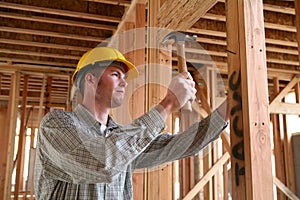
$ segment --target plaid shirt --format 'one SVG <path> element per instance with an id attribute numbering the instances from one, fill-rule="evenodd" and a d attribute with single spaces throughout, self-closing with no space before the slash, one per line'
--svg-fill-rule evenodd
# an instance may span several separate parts
<path id="1" fill-rule="evenodd" d="M 36 199 L 109 199 L 119 200 L 123 199 L 127 200 L 132 199 L 132 174 L 135 169 L 140 168 L 146 168 L 159 165 L 163 163 L 194 155 L 198 152 L 210 142 L 217 138 L 221 132 L 227 125 L 217 112 L 213 112 L 208 118 L 194 124 L 188 129 L 181 134 L 175 135 L 167 134 L 161 134 L 165 128 L 165 124 L 157 111 L 153 109 L 139 118 L 134 120 L 132 124 L 125 126 L 118 125 L 110 117 L 105 132 L 100 130 L 100 124 L 82 105 L 78 105 L 73 112 L 65 112 L 60 110 L 56 110 L 49 113 L 43 118 L 41 122 L 37 148 L 37 155 L 35 171 L 35 191 Z"/>

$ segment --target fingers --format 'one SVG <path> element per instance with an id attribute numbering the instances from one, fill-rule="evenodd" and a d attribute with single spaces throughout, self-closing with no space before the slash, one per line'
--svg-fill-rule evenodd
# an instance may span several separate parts
<path id="1" fill-rule="evenodd" d="M 193 87 L 195 87 L 195 81 L 194 83 L 193 78 L 189 72 L 183 72 L 178 75 L 181 76 L 186 79 L 190 81 L 188 83 Z"/>
<path id="2" fill-rule="evenodd" d="M 187 79 L 193 80 L 193 79 L 190 73 L 188 72 L 183 72 L 179 74 L 181 76 Z"/>
<path id="3" fill-rule="evenodd" d="M 173 94 L 169 96 L 174 97 L 174 101 L 178 102 L 179 108 L 183 106 L 187 101 L 194 101 L 192 100 L 196 99 L 196 94 L 195 83 L 192 78 L 192 76 L 187 72 L 183 72 L 185 73 L 181 73 L 173 78 L 169 86 L 169 91 Z"/>

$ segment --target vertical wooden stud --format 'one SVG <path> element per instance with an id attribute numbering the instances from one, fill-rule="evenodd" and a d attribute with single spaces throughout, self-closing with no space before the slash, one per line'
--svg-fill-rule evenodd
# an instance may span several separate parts
<path id="1" fill-rule="evenodd" d="M 45 113 L 43 114 L 47 114 L 50 110 L 51 106 L 51 101 L 52 85 L 52 79 L 54 78 L 50 77 L 47 77 L 47 83 L 45 97 L 46 97 L 45 108 Z"/>
<path id="2" fill-rule="evenodd" d="M 135 90 L 132 101 L 134 105 L 137 103 L 140 105 L 138 107 L 134 106 L 135 108 L 133 114 L 133 119 L 141 115 L 145 112 L 145 103 L 144 105 L 145 99 L 145 61 L 145 39 L 146 11 L 146 7 L 145 3 L 137 3 L 136 6 L 135 21 L 136 31 L 135 44 L 136 48 L 134 53 L 135 53 L 135 64 L 138 69 L 139 73 L 139 77 L 134 81 L 133 85 L 135 85 Z M 145 170 L 140 170 L 133 174 L 133 185 L 134 199 L 143 199 L 145 195 Z"/>
<path id="3" fill-rule="evenodd" d="M 8 119 L 8 102 L 6 101 L 0 103 L 0 199 L 5 199 L 4 196 L 4 192 L 6 167 L 8 146 L 8 137 L 9 139 L 8 130 L 8 125 L 7 127 Z"/>
<path id="4" fill-rule="evenodd" d="M 231 159 L 233 199 L 273 199 L 273 182 L 271 158 L 271 149 L 269 133 L 269 106 L 268 97 L 265 43 L 263 12 L 263 2 L 259 0 L 226 0 L 227 12 L 227 37 L 228 59 L 229 83 L 229 94 L 231 114 L 231 139 L 232 155 Z"/>
<path id="5" fill-rule="evenodd" d="M 156 40 L 157 36 L 154 30 L 153 32 L 153 27 L 156 27 L 157 23 L 156 17 L 159 10 L 160 5 L 160 1 L 149 0 L 148 4 L 147 27 L 148 25 L 147 42 L 148 47 L 147 50 L 147 54 L 146 83 L 157 83 L 157 77 L 158 72 L 153 68 L 153 64 L 158 63 L 158 53 L 157 48 L 152 48 L 158 46 L 158 45 Z M 146 199 L 152 200 L 159 199 L 159 188 L 158 184 L 159 180 L 159 175 L 158 171 L 153 169 L 149 169 L 147 175 L 147 195 Z M 159 89 L 157 85 L 151 84 L 153 85 L 147 84 L 146 89 L 147 94 L 146 99 L 146 110 L 149 110 L 153 106 L 159 101 L 160 93 Z"/>
<path id="6" fill-rule="evenodd" d="M 275 163 L 276 177 L 283 183 L 285 183 L 285 168 L 284 157 L 283 152 L 284 154 L 283 145 L 283 137 L 280 130 L 280 122 L 279 115 L 277 114 L 271 114 L 271 119 L 273 126 L 273 131 L 274 149 Z M 278 78 L 274 78 L 273 80 L 274 88 L 274 99 L 278 94 L 280 89 L 279 88 L 279 82 Z M 277 190 L 277 199 L 279 200 L 285 199 L 285 194 L 278 189 Z"/>
<path id="7" fill-rule="evenodd" d="M 22 189 L 23 185 L 24 164 L 24 156 L 25 150 L 26 134 L 25 123 L 26 107 L 27 97 L 28 79 L 28 75 L 24 75 L 23 91 L 22 96 L 22 104 L 21 111 L 20 115 L 21 115 L 20 125 L 19 140 L 18 147 L 18 151 L 16 160 L 16 177 L 14 195 L 14 199 L 17 200 L 18 198 L 19 190 Z"/>
<path id="8" fill-rule="evenodd" d="M 10 199 L 12 178 L 13 165 L 14 149 L 16 124 L 18 111 L 19 98 L 20 78 L 20 72 L 16 71 L 11 76 L 10 95 L 9 99 L 8 122 L 8 132 L 7 153 L 6 160 L 7 158 L 6 165 L 5 182 L 4 195 L 4 199 Z"/>

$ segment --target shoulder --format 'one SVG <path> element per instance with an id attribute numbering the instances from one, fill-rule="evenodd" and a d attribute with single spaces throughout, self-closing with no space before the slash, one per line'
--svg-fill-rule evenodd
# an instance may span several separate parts
<path id="1" fill-rule="evenodd" d="M 76 117 L 74 113 L 72 112 L 66 112 L 62 110 L 57 109 L 48 113 L 43 117 L 41 121 L 40 126 L 55 127 L 64 127 L 71 126 L 75 123 L 76 119 Z"/>
<path id="2" fill-rule="evenodd" d="M 66 112 L 62 110 L 53 110 L 45 115 L 41 121 L 40 125 L 39 140 L 40 145 L 44 147 L 42 148 L 54 149 L 59 152 L 70 152 L 76 148 L 81 144 L 81 140 L 78 134 L 78 129 L 76 126 L 77 122 L 75 114 L 72 112 Z"/>

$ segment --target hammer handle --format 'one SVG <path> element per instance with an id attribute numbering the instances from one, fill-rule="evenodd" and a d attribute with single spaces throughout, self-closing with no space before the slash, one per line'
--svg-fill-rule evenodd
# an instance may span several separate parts
<path id="1" fill-rule="evenodd" d="M 178 71 L 179 73 L 184 72 L 188 72 L 187 68 L 185 52 L 185 45 L 184 41 L 182 42 L 177 42 L 177 48 L 178 64 Z M 180 109 L 183 111 L 187 112 L 191 112 L 192 110 L 191 101 L 189 101 Z"/>

